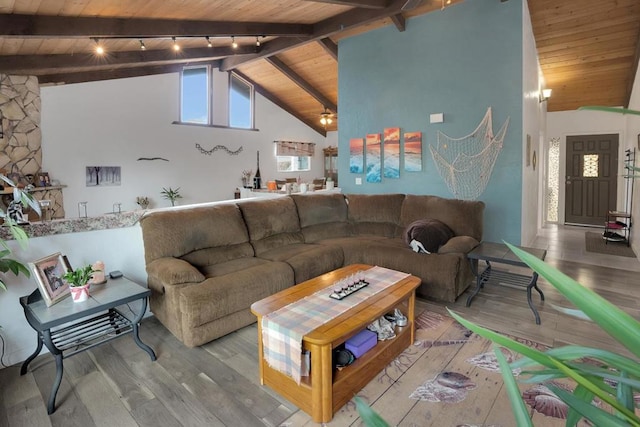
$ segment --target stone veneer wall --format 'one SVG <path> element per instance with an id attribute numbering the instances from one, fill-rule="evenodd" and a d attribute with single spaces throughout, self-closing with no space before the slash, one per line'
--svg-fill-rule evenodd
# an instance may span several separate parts
<path id="1" fill-rule="evenodd" d="M 37 77 L 33 76 L 20 76 L 0 74 L 0 129 L 2 133 L 0 140 L 0 172 L 8 176 L 17 184 L 27 184 L 26 175 L 30 174 L 34 175 L 41 171 L 42 157 L 40 120 L 41 122 L 41 106 L 40 89 Z M 33 196 L 38 200 L 51 200 L 51 218 L 64 218 L 62 194 L 60 186 L 55 188 L 39 188 L 32 192 Z M 38 218 L 29 218 L 36 221 Z"/>
<path id="2" fill-rule="evenodd" d="M 40 173 L 42 161 L 40 120 L 41 114 L 41 105 L 40 90 L 37 77 L 33 76 L 16 76 L 0 74 L 0 118 L 3 135 L 0 139 L 0 169 L 4 169 L 9 174 L 15 174 L 21 178 L 28 174 Z"/>

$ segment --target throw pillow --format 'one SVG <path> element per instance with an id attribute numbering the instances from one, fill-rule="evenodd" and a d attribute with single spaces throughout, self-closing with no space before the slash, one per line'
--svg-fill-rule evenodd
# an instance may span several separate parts
<path id="1" fill-rule="evenodd" d="M 447 243 L 448 240 L 454 236 L 453 232 L 444 222 L 434 219 L 422 219 L 413 222 L 406 228 L 404 237 L 406 243 L 415 249 L 416 246 L 421 249 L 423 248 L 428 253 L 438 252 L 440 247 Z M 422 248 L 417 244 L 421 244 Z"/>

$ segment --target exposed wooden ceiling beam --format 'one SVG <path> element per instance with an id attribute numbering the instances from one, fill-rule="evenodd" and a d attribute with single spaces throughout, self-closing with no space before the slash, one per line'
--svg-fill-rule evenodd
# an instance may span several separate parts
<path id="1" fill-rule="evenodd" d="M 196 60 L 201 61 L 220 59 L 236 54 L 249 54 L 255 52 L 256 46 L 240 46 L 236 49 L 230 47 L 196 48 L 184 48 L 178 53 L 168 49 L 156 50 L 113 52 L 101 57 L 92 53 L 80 54 L 21 55 L 14 55 L 0 56 L 0 72 L 8 74 L 39 74 L 53 72 L 59 74 L 61 69 L 78 68 L 109 68 L 115 66 L 127 66 L 157 65 L 171 63 L 182 63 Z"/>
<path id="2" fill-rule="evenodd" d="M 235 73 L 254 86 L 254 90 L 270 101 L 302 122 L 326 138 L 326 130 L 317 123 L 308 121 L 296 111 L 290 107 L 281 100 L 273 95 L 273 94 L 241 72 L 236 70 Z"/>
<path id="3" fill-rule="evenodd" d="M 337 0 L 304 0 L 307 1 L 326 3 L 357 7 L 361 8 L 382 9 L 388 6 L 390 2 L 389 0 L 351 0 L 347 1 Z"/>
<path id="4" fill-rule="evenodd" d="M 123 38 L 127 37 L 136 38 L 166 37 L 243 36 L 259 36 L 301 37 L 310 36 L 313 31 L 312 25 L 304 24 L 248 22 L 155 19 L 131 18 L 73 17 L 65 16 L 0 14 L 0 36 L 9 37 L 54 37 L 77 38 L 85 37 L 106 38 Z"/>
<path id="5" fill-rule="evenodd" d="M 624 104 L 628 109 L 631 99 L 632 91 L 635 78 L 637 73 L 640 60 L 640 33 L 636 44 L 635 52 L 626 89 L 625 104 Z"/>
<path id="6" fill-rule="evenodd" d="M 337 61 L 338 59 L 338 45 L 335 43 L 329 38 L 323 38 L 317 41 L 324 48 L 325 52 L 329 54 L 333 59 Z"/>
<path id="7" fill-rule="evenodd" d="M 66 73 L 50 74 L 38 76 L 39 84 L 68 84 L 104 80 L 143 76 L 178 72 L 182 70 L 184 64 L 167 64 L 169 65 L 146 66 L 127 68 L 115 68 L 103 70 L 97 70 L 72 73 Z M 218 68 L 220 61 L 206 61 L 214 68 Z"/>
<path id="8" fill-rule="evenodd" d="M 224 59 L 221 68 L 223 70 L 230 70 L 234 69 L 240 65 L 256 59 L 269 57 L 302 44 L 331 36 L 345 30 L 361 25 L 367 24 L 399 13 L 407 0 L 393 0 L 391 4 L 384 9 L 354 9 L 324 20 L 313 25 L 314 30 L 309 39 L 287 38 L 280 37 L 263 44 L 263 49 L 253 58 L 243 58 L 231 57 Z"/>
<path id="9" fill-rule="evenodd" d="M 404 32 L 406 28 L 406 24 L 405 19 L 403 15 L 399 13 L 400 14 L 392 15 L 390 18 L 398 30 L 400 32 Z"/>
<path id="10" fill-rule="evenodd" d="M 320 103 L 320 104 L 333 112 L 337 112 L 337 105 L 327 98 L 314 87 L 288 66 L 276 56 L 264 58 L 286 76 Z"/>

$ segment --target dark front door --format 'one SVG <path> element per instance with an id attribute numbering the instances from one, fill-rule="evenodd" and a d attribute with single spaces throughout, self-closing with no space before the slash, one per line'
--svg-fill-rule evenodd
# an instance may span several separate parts
<path id="1" fill-rule="evenodd" d="M 566 148 L 565 215 L 565 223 L 592 225 L 604 225 L 607 211 L 616 209 L 618 146 L 619 135 L 614 134 L 606 135 L 568 136 Z"/>

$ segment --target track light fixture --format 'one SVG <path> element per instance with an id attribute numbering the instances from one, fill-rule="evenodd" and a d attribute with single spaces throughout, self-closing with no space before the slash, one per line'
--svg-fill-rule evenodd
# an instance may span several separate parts
<path id="1" fill-rule="evenodd" d="M 235 37 L 233 35 L 232 37 L 231 36 L 232 40 L 232 41 L 231 45 L 233 49 L 236 49 L 238 47 L 238 43 L 235 41 Z"/>
<path id="2" fill-rule="evenodd" d="M 143 41 L 143 40 L 140 39 L 139 41 L 140 45 L 140 49 L 142 50 L 146 50 L 146 47 Z"/>
<path id="3" fill-rule="evenodd" d="M 207 45 L 210 49 L 212 46 L 212 44 L 209 36 L 206 36 L 205 38 L 207 42 Z"/>
<path id="4" fill-rule="evenodd" d="M 95 38 L 93 39 L 95 43 L 96 44 L 95 49 L 96 54 L 101 55 L 102 55 L 106 52 L 105 51 L 103 47 L 100 43 L 98 38 Z"/>
<path id="5" fill-rule="evenodd" d="M 177 44 L 176 37 L 172 37 L 173 43 L 173 50 L 177 52 L 178 51 L 180 50 L 180 46 Z"/>
<path id="6" fill-rule="evenodd" d="M 261 44 L 258 36 L 256 36 L 256 46 L 259 47 L 260 47 Z"/>

